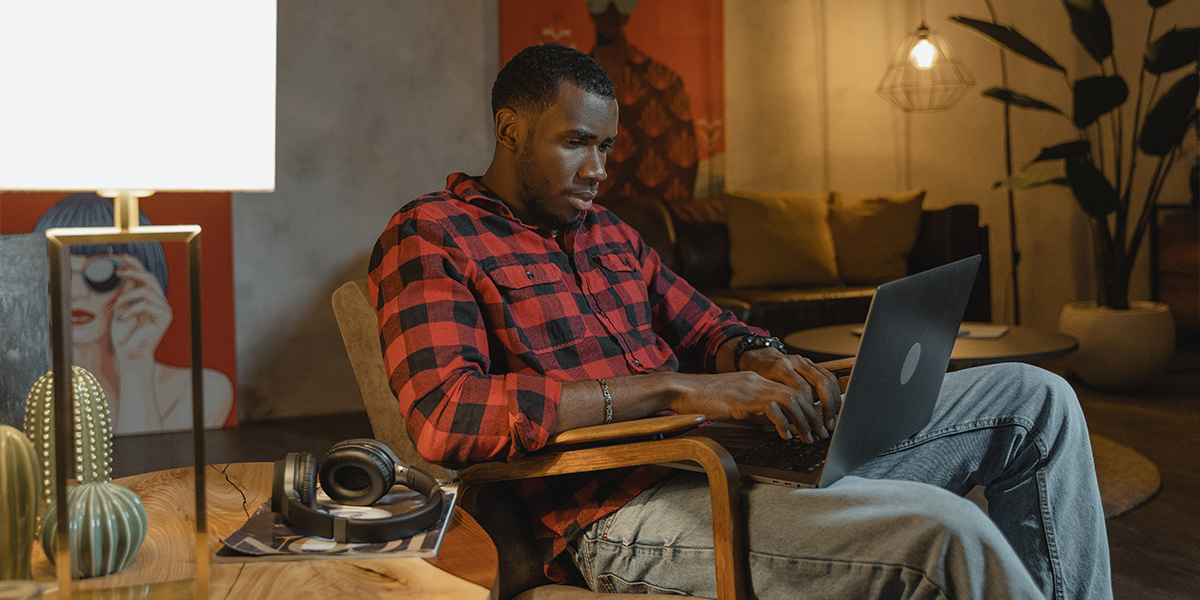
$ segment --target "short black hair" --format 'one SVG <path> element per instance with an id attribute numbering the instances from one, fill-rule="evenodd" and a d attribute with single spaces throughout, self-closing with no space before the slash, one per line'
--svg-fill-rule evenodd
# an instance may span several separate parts
<path id="1" fill-rule="evenodd" d="M 492 104 L 493 116 L 502 108 L 508 108 L 523 114 L 539 115 L 553 105 L 557 98 L 563 81 L 568 81 L 585 91 L 609 99 L 615 99 L 615 90 L 612 80 L 599 64 L 589 56 L 575 49 L 552 43 L 528 46 L 517 54 L 500 70 L 492 89 Z"/>

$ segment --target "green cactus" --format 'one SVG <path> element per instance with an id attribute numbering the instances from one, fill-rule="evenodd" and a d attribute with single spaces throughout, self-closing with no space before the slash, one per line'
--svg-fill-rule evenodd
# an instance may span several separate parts
<path id="1" fill-rule="evenodd" d="M 112 427 L 108 404 L 105 400 L 105 395 L 97 379 L 82 367 L 73 366 L 74 412 L 74 472 L 68 473 L 67 478 L 76 478 L 81 482 L 101 482 L 110 480 Z M 43 503 L 48 503 L 53 487 L 52 479 L 54 466 L 53 392 L 53 372 L 48 372 L 34 384 L 28 398 L 25 417 L 25 431 L 40 455 L 43 492 Z"/>
<path id="2" fill-rule="evenodd" d="M 144 505 L 135 493 L 119 485 L 108 482 L 85 482 L 68 488 L 68 510 L 69 516 L 68 539 L 72 548 L 71 559 L 72 577 L 97 577 L 117 572 L 132 562 L 146 535 L 148 522 Z M 45 513 L 41 535 L 43 549 L 51 563 L 55 562 L 57 507 L 52 503 Z"/>
<path id="3" fill-rule="evenodd" d="M 94 577 L 114 573 L 131 563 L 147 533 L 147 517 L 144 506 L 134 492 L 111 482 L 111 448 L 112 428 L 109 408 L 98 380 L 83 368 L 74 365 L 72 379 L 74 395 L 74 470 L 67 477 L 75 476 L 80 482 L 68 488 L 67 497 L 69 526 L 68 537 L 72 550 L 72 574 L 76 577 Z M 54 563 L 57 523 L 57 508 L 50 500 L 54 465 L 53 372 L 39 379 L 31 390 L 26 408 L 25 427 L 41 462 L 41 477 L 45 490 L 42 497 L 47 506 L 41 525 L 41 537 L 44 550 L 50 561 Z"/>
<path id="4" fill-rule="evenodd" d="M 0 425 L 0 547 L 4 548 L 3 559 L 0 563 L 0 580 L 32 580 L 31 561 L 32 545 L 36 528 L 40 494 L 39 464 L 34 446 L 21 431 L 6 425 Z"/>

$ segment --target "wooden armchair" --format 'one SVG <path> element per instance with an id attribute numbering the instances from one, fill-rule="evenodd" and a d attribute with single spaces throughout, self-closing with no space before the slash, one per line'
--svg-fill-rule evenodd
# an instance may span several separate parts
<path id="1" fill-rule="evenodd" d="M 704 420 L 703 415 L 679 415 L 577 429 L 556 435 L 542 451 L 517 461 L 481 463 L 457 472 L 427 462 L 417 454 L 391 391 L 379 344 L 376 312 L 368 294 L 365 279 L 348 282 L 333 293 L 332 303 L 366 406 L 375 438 L 389 445 L 401 459 L 441 479 L 459 479 L 460 506 L 469 512 L 485 529 L 499 550 L 498 580 L 492 596 L 501 600 L 564 600 L 597 597 L 585 588 L 552 584 L 544 575 L 540 555 L 534 540 L 531 519 L 509 485 L 495 483 L 534 477 L 601 470 L 648 464 L 687 461 L 699 464 L 708 476 L 711 493 L 717 589 L 721 600 L 746 598 L 746 554 L 741 505 L 740 482 L 734 461 L 725 449 L 711 440 L 666 437 L 697 426 Z"/>

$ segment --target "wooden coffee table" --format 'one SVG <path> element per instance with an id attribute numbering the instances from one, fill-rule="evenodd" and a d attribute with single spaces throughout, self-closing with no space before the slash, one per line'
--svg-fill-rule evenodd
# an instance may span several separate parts
<path id="1" fill-rule="evenodd" d="M 1075 350 L 1079 344 L 1075 339 L 1065 334 L 1022 326 L 1008 326 L 1008 332 L 997 339 L 957 338 L 950 360 L 950 366 L 960 367 L 1005 362 L 1031 362 L 1063 356 Z M 815 360 L 827 360 L 856 356 L 861 336 L 853 331 L 862 329 L 863 324 L 859 323 L 829 326 L 799 331 L 786 336 L 784 342 L 800 354 Z M 981 323 L 964 323 L 964 325 L 990 325 Z"/>
<path id="2" fill-rule="evenodd" d="M 455 510 L 437 558 L 390 558 L 351 560 L 307 560 L 282 562 L 216 563 L 210 565 L 209 597 L 258 599 L 337 598 L 375 598 L 486 599 L 495 581 L 498 565 L 496 548 L 481 526 L 464 510 Z M 112 590 L 113 597 L 194 598 L 195 588 L 194 475 L 191 467 L 135 475 L 113 481 L 138 493 L 148 512 L 149 532 L 132 565 L 116 574 L 72 582 L 76 590 Z M 240 527 L 254 510 L 271 496 L 272 462 L 208 465 L 206 481 L 208 544 L 210 556 L 222 546 L 222 539 Z M 37 544 L 33 553 L 33 576 L 51 592 L 57 588 L 54 569 Z M 61 594 L 47 593 L 46 598 L 65 597 Z"/>

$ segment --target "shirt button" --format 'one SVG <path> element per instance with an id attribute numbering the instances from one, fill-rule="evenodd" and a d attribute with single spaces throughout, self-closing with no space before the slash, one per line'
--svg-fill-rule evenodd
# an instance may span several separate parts
<path id="1" fill-rule="evenodd" d="M 629 263 L 628 262 L 626 259 L 621 259 L 621 261 L 623 265 L 628 266 Z"/>
<path id="2" fill-rule="evenodd" d="M 533 279 L 534 277 L 534 275 L 529 271 L 528 271 L 525 273 L 528 279 Z"/>
<path id="3" fill-rule="evenodd" d="M 639 367 L 641 367 L 642 366 L 639 360 L 635 359 L 633 362 L 634 366 Z"/>

